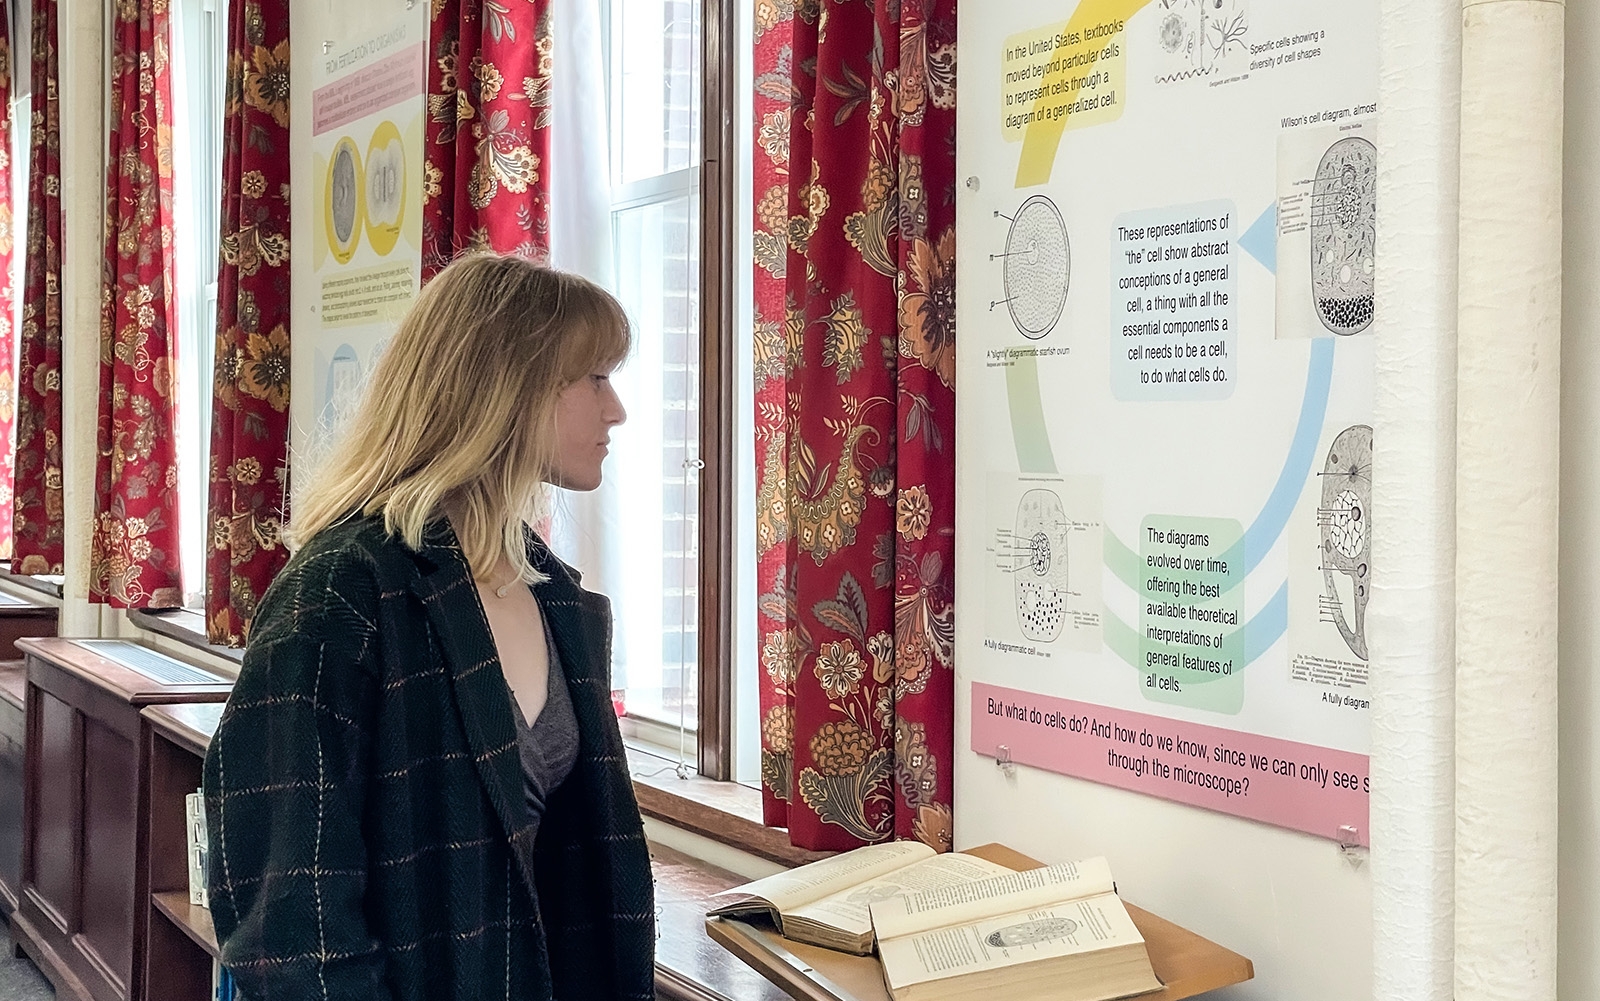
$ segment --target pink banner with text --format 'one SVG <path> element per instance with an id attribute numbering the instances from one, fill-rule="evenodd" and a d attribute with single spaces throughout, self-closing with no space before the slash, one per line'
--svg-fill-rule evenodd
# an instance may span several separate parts
<path id="1" fill-rule="evenodd" d="M 1368 845 L 1369 756 L 978 683 L 972 684 L 972 750 L 993 757 L 1003 744 L 1014 762 L 1333 839 Z"/>

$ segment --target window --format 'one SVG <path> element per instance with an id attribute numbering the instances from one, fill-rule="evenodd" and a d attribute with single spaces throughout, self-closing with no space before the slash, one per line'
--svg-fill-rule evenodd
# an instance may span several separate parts
<path id="1" fill-rule="evenodd" d="M 733 504 L 739 467 L 732 428 L 737 330 L 729 315 L 734 254 L 726 179 L 714 167 L 730 144 L 721 130 L 732 118 L 716 111 L 732 65 L 705 65 L 703 45 L 723 37 L 731 12 L 716 0 L 605 0 L 601 15 L 609 126 L 611 222 L 615 287 L 635 326 L 635 355 L 614 378 L 629 410 L 628 423 L 614 434 L 614 460 L 607 468 L 610 537 L 606 542 L 624 568 L 604 581 L 616 610 L 614 668 L 626 733 L 667 747 L 714 778 L 732 776 L 731 708 L 735 698 L 731 638 L 735 618 L 732 556 L 744 506 Z M 719 128 L 703 135 L 702 121 L 718 121 Z M 707 33 L 703 16 L 716 19 Z"/>
<path id="2" fill-rule="evenodd" d="M 613 468 L 620 501 L 623 552 L 661 555 L 632 562 L 619 588 L 615 664 L 625 715 L 691 734 L 698 729 L 697 669 L 699 392 L 699 108 L 699 0 L 610 0 L 606 35 L 611 152 L 611 215 L 616 288 L 636 327 L 636 354 L 615 378 L 630 411 L 629 424 L 617 434 L 623 450 Z"/>
<path id="3" fill-rule="evenodd" d="M 210 426 L 217 304 L 221 201 L 223 104 L 226 80 L 227 36 L 226 0 L 175 0 L 171 8 L 174 172 L 176 181 L 174 203 L 179 391 L 177 426 L 182 570 L 187 607 L 204 608 Z"/>

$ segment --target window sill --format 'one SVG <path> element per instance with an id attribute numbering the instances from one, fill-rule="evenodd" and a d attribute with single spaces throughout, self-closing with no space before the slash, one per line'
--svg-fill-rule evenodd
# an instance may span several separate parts
<path id="1" fill-rule="evenodd" d="M 33 575 L 12 573 L 10 561 L 0 562 L 0 577 L 16 585 L 48 595 L 58 600 L 62 599 L 64 591 L 62 583 L 43 577 Z"/>
<path id="2" fill-rule="evenodd" d="M 626 754 L 640 810 L 646 816 L 783 866 L 793 867 L 829 857 L 832 853 L 811 851 L 791 846 L 786 830 L 767 827 L 762 822 L 761 791 L 736 783 L 711 780 L 692 773 L 688 778 L 678 778 L 674 761 L 631 746 Z"/>
<path id="3" fill-rule="evenodd" d="M 810 851 L 790 845 L 786 830 L 767 827 L 762 822 L 761 791 L 733 782 L 716 781 L 691 773 L 687 779 L 676 776 L 676 761 L 636 747 L 628 747 L 628 765 L 642 814 L 788 868 L 827 858 L 831 853 Z M 241 661 L 243 651 L 207 642 L 203 616 L 188 609 L 160 611 L 130 610 L 128 619 L 138 627 L 236 663 Z"/>
<path id="4" fill-rule="evenodd" d="M 243 650 L 210 643 L 207 638 L 204 619 L 200 613 L 187 609 L 152 611 L 141 609 L 128 610 L 128 618 L 133 625 L 238 664 L 242 662 Z"/>

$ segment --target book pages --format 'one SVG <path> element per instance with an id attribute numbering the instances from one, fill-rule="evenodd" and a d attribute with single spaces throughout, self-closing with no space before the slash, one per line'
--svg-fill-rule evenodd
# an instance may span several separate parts
<path id="1" fill-rule="evenodd" d="M 1119 899 L 1109 894 L 1063 905 L 1029 909 L 983 920 L 880 941 L 879 952 L 890 989 L 982 971 L 1144 942 Z"/>
<path id="2" fill-rule="evenodd" d="M 973 856 L 954 853 L 933 856 L 788 911 L 785 916 L 809 920 L 857 935 L 869 935 L 873 929 L 869 905 L 908 894 L 917 894 L 948 887 L 973 884 L 1011 871 L 1007 867 Z"/>
<path id="3" fill-rule="evenodd" d="M 1097 857 L 1020 872 L 1006 869 L 988 879 L 946 886 L 926 892 L 873 901 L 870 906 L 872 924 L 880 941 L 951 925 L 973 922 L 998 915 L 1114 892 L 1114 884 L 1107 860 Z"/>
<path id="4" fill-rule="evenodd" d="M 861 848 L 733 888 L 714 896 L 752 895 L 765 899 L 780 911 L 785 912 L 837 892 L 877 878 L 935 854 L 930 847 L 918 841 L 895 841 Z"/>

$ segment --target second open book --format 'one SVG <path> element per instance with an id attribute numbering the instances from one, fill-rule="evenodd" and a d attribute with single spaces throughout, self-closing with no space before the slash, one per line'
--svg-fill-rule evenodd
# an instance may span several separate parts
<path id="1" fill-rule="evenodd" d="M 1143 938 L 1118 896 L 1105 858 L 1092 859 L 1024 871 L 1008 871 L 978 881 L 874 902 L 869 907 L 886 984 L 893 1001 L 963 1001 L 1001 996 L 1011 999 L 1047 997 L 1061 1001 L 1106 1001 L 1160 989 Z"/>

